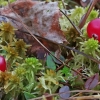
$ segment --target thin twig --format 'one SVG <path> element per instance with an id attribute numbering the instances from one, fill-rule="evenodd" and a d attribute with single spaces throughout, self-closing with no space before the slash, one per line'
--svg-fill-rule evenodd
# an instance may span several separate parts
<path id="1" fill-rule="evenodd" d="M 74 24 L 66 14 L 67 13 L 65 13 L 60 9 L 59 9 L 66 17 L 74 28 L 80 35 L 82 34 L 81 30 Z"/>
<path id="2" fill-rule="evenodd" d="M 100 93 L 100 91 L 94 91 L 94 90 L 73 90 L 73 91 L 62 92 L 62 93 L 49 94 L 49 95 L 47 95 L 45 97 L 53 97 L 53 96 L 56 96 L 61 94 L 66 94 L 66 93 L 77 93 L 77 92 L 81 92 L 81 93 Z M 39 99 L 42 99 L 42 96 L 41 97 L 33 98 L 33 99 L 29 99 L 29 100 L 39 100 Z M 91 97 L 93 97 L 92 99 L 95 97 L 96 98 L 96 97 L 99 97 L 100 98 L 100 95 L 98 96 L 98 95 L 92 95 Z M 85 97 L 85 99 L 88 97 L 90 98 L 90 96 L 83 96 L 83 99 Z M 66 99 L 66 100 L 70 100 L 72 98 Z M 93 97 L 93 96 L 95 96 Z M 82 97 L 82 96 L 81 96 Z M 74 98 L 73 98 L 74 99 Z M 98 99 L 98 98 L 97 98 Z"/>
<path id="3" fill-rule="evenodd" d="M 82 92 L 80 92 L 76 94 L 70 97 L 74 97 L 78 96 L 82 94 Z"/>
<path id="4" fill-rule="evenodd" d="M 98 0 L 91 0 L 91 2 L 87 12 L 84 16 L 80 24 L 79 25 L 80 30 L 84 25 L 89 15 L 93 8 L 96 4 Z"/>
<path id="5" fill-rule="evenodd" d="M 63 68 L 64 65 L 62 65 L 55 70 L 57 71 Z M 69 59 L 64 63 L 68 64 L 68 62 L 72 60 L 72 58 Z"/>
<path id="6" fill-rule="evenodd" d="M 93 99 L 91 100 L 95 99 L 99 99 L 100 97 L 100 95 L 93 95 L 89 96 L 84 96 L 72 97 L 68 99 L 65 100 L 73 100 L 77 99 L 78 100 L 84 100 L 82 99 L 86 100 L 90 100 Z"/>

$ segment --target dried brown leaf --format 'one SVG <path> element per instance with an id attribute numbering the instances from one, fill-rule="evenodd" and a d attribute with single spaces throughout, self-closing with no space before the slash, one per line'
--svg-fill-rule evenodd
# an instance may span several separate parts
<path id="1" fill-rule="evenodd" d="M 39 36 L 44 37 L 48 39 L 56 42 L 59 43 L 67 42 L 67 40 L 66 40 L 64 35 L 60 28 L 59 22 L 59 18 L 62 16 L 60 12 L 58 7 L 57 2 L 49 2 L 51 3 L 42 2 L 27 0 L 20 0 L 19 2 L 19 0 L 15 2 L 10 5 L 23 21 L 26 26 L 27 24 L 28 29 L 34 34 Z M 18 22 L 18 18 L 14 13 L 9 7 L 10 6 L 6 6 L 6 7 L 0 9 L 1 14 L 12 18 L 12 19 L 10 19 L 9 20 L 15 28 L 25 30 L 20 22 Z M 11 20 L 13 19 L 16 19 L 16 22 L 15 20 Z"/>

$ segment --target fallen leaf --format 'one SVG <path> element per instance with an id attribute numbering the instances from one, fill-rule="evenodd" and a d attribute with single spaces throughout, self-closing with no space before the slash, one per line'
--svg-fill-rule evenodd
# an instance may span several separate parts
<path id="1" fill-rule="evenodd" d="M 99 79 L 99 74 L 97 73 L 91 77 L 86 81 L 85 86 L 86 89 L 91 89 L 95 87 L 98 83 Z"/>
<path id="2" fill-rule="evenodd" d="M 23 22 L 33 34 L 43 37 L 44 37 L 55 42 L 60 43 L 67 42 L 67 40 L 66 40 L 63 32 L 61 31 L 59 23 L 59 18 L 62 16 L 59 10 L 57 2 L 52 2 L 46 3 L 48 2 L 43 2 L 27 0 L 18 0 L 11 4 L 10 5 L 18 15 L 19 17 L 19 18 L 16 16 L 14 12 L 8 7 L 10 6 L 8 6 L 1 8 L 0 7 L 0 11 L 1 15 L 4 15 L 9 17 L 9 20 L 14 27 L 18 29 L 24 30 L 26 31 L 26 29 L 24 29 L 22 25 L 19 21 L 19 19 L 20 18 Z"/>
<path id="3" fill-rule="evenodd" d="M 61 98 L 65 100 L 69 98 L 70 97 L 70 93 L 68 93 L 69 89 L 69 87 L 68 86 L 64 86 L 62 87 L 61 87 L 59 91 L 60 95 Z"/>

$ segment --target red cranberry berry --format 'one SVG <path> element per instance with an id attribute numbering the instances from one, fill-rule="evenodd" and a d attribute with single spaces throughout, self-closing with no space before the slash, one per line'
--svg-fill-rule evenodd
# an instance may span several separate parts
<path id="1" fill-rule="evenodd" d="M 89 38 L 93 38 L 98 40 L 100 43 L 100 18 L 97 18 L 89 22 L 88 27 L 87 25 L 87 30 L 88 36 Z"/>
<path id="2" fill-rule="evenodd" d="M 4 57 L 2 56 L 0 56 L 0 70 L 4 72 L 6 69 L 6 62 Z"/>

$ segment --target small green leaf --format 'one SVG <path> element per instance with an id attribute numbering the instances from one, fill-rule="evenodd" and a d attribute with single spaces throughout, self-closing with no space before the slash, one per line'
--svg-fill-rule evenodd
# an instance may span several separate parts
<path id="1" fill-rule="evenodd" d="M 47 57 L 46 64 L 47 62 L 47 67 L 53 70 L 55 70 L 56 69 L 56 65 L 53 60 L 51 56 L 49 54 Z"/>
<path id="2" fill-rule="evenodd" d="M 66 75 L 64 76 L 68 76 L 67 77 L 72 75 L 69 68 L 65 66 L 64 67 L 62 70 L 62 73 Z"/>
<path id="3" fill-rule="evenodd" d="M 23 92 L 26 99 L 27 100 L 33 98 L 37 97 L 36 96 L 28 92 L 25 91 Z"/>

